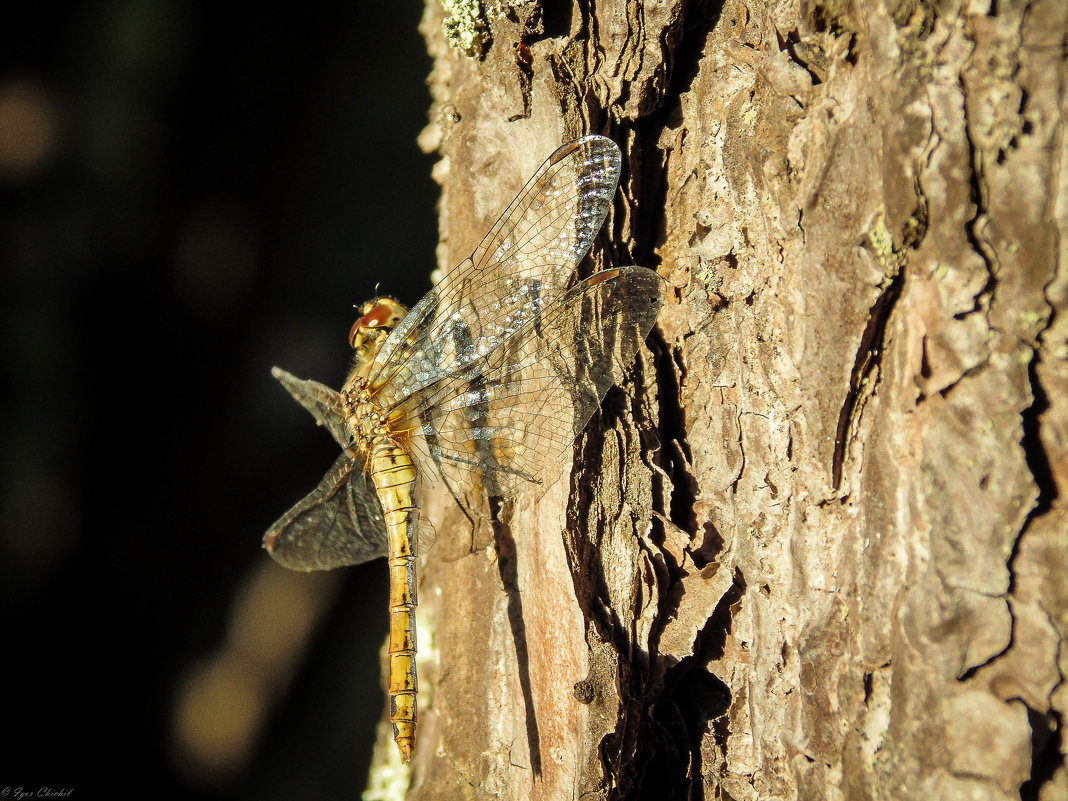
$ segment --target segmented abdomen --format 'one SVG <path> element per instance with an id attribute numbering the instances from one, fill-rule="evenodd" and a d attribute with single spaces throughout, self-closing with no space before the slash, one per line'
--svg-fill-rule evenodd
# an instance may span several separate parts
<path id="1" fill-rule="evenodd" d="M 371 451 L 370 474 L 382 507 L 388 535 L 388 560 L 390 579 L 389 693 L 390 699 L 390 717 L 402 762 L 410 759 L 415 742 L 417 685 L 415 656 L 416 650 L 416 533 L 419 513 L 414 500 L 415 469 L 409 455 L 398 445 L 386 437 L 375 442 Z"/>

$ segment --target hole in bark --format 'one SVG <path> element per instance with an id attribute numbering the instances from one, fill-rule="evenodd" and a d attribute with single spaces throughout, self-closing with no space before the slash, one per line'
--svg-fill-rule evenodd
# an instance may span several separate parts
<path id="1" fill-rule="evenodd" d="M 925 379 L 930 379 L 933 374 L 929 360 L 927 336 L 924 336 L 922 342 L 921 360 L 920 371 L 920 376 Z"/>
<path id="2" fill-rule="evenodd" d="M 697 569 L 702 569 L 715 560 L 724 547 L 724 541 L 722 536 L 711 521 L 707 521 L 703 527 L 703 538 L 699 547 L 691 551 L 691 556 Z"/>
<path id="3" fill-rule="evenodd" d="M 537 38 L 560 38 L 568 36 L 571 29 L 573 4 L 560 2 L 545 2 L 542 6 L 542 12 L 541 19 L 544 32 L 543 36 Z"/>
<path id="4" fill-rule="evenodd" d="M 856 36 L 850 33 L 848 37 L 848 42 L 845 60 L 850 66 L 856 66 L 858 62 L 857 47 L 856 49 L 857 40 Z"/>
<path id="5" fill-rule="evenodd" d="M 782 49 L 786 51 L 790 58 L 810 75 L 813 86 L 817 86 L 823 82 L 821 75 L 814 69 L 804 47 L 801 42 L 801 38 L 797 30 L 793 29 L 787 34 Z"/>

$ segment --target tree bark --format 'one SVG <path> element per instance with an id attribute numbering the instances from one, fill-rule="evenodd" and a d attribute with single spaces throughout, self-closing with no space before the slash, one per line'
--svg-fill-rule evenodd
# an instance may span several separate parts
<path id="1" fill-rule="evenodd" d="M 573 468 L 538 502 L 521 496 L 503 506 L 497 537 L 440 499 L 427 499 L 440 542 L 423 562 L 419 732 L 408 798 L 1054 799 L 1068 797 L 1064 734 L 1068 665 L 1068 346 L 1064 113 L 1068 22 L 1063 0 L 1016 3 L 833 2 L 487 3 L 467 19 L 428 0 L 422 28 L 433 58 L 431 122 L 420 143 L 439 154 L 441 268 L 462 261 L 540 162 L 562 142 L 588 132 L 609 134 L 624 151 L 622 186 L 594 255 L 598 265 L 642 264 L 669 281 L 668 300 L 631 376 L 577 441 Z M 375 781 L 383 782 L 393 744 L 386 733 L 376 754 Z"/>

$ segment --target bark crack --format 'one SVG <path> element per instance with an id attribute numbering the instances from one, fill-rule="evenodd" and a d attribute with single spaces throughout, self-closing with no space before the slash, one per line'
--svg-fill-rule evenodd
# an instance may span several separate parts
<path id="1" fill-rule="evenodd" d="M 901 295 L 904 284 L 903 256 L 895 247 L 896 265 L 895 271 L 888 276 L 888 281 L 869 311 L 866 325 L 861 337 L 850 376 L 849 388 L 839 413 L 832 462 L 832 487 L 836 493 L 841 485 L 842 472 L 852 432 L 865 396 L 874 391 L 873 376 L 877 377 L 887 334 L 887 326 L 891 315 Z"/>

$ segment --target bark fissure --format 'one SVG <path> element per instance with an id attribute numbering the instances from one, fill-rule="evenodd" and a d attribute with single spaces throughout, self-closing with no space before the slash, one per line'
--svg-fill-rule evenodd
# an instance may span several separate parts
<path id="1" fill-rule="evenodd" d="M 1050 408 L 1050 402 L 1037 374 L 1037 367 L 1041 360 L 1042 346 L 1042 336 L 1040 333 L 1038 343 L 1028 364 L 1027 377 L 1033 402 L 1021 412 L 1023 435 L 1021 442 L 1027 464 L 1038 489 L 1038 495 L 1020 533 L 1024 534 L 1033 520 L 1048 513 L 1059 496 L 1057 485 L 1045 446 L 1042 441 L 1041 418 Z"/>
<path id="2" fill-rule="evenodd" d="M 839 413 L 832 459 L 832 489 L 837 492 L 841 484 L 843 466 L 859 410 L 862 405 L 862 396 L 875 392 L 873 376 L 877 374 L 887 334 L 888 323 L 903 289 L 905 278 L 903 265 L 899 267 L 889 278 L 889 284 L 876 300 L 868 314 L 868 321 L 862 334 L 850 375 L 848 391 Z"/>

